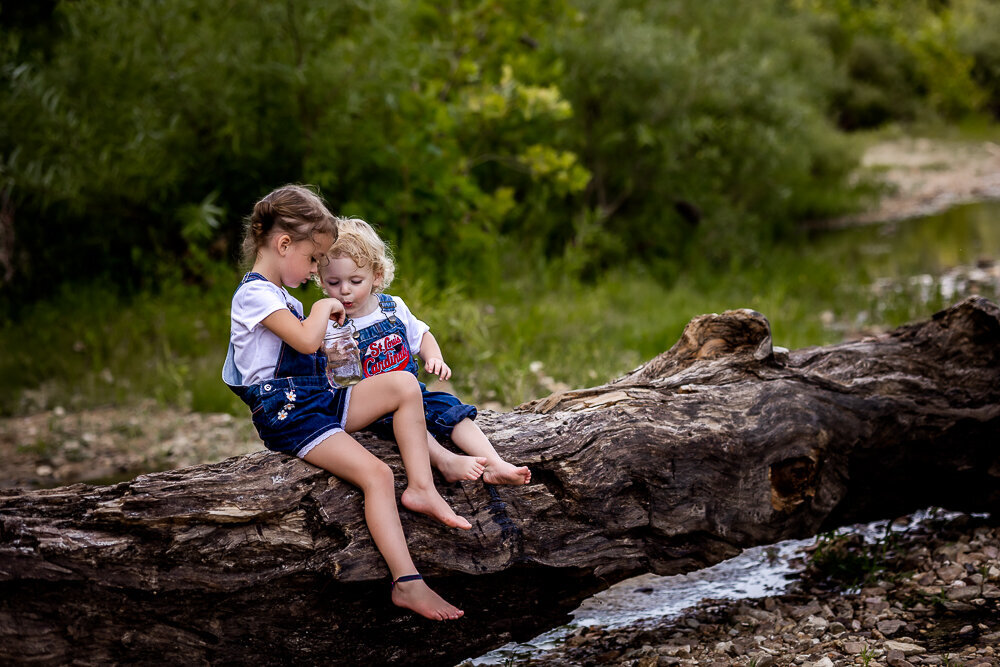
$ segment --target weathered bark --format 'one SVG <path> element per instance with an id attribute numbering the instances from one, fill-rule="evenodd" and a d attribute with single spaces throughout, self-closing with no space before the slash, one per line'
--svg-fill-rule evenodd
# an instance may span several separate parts
<path id="1" fill-rule="evenodd" d="M 1000 310 L 989 301 L 973 297 L 921 323 L 861 341 L 794 351 L 773 351 L 767 319 L 750 310 L 694 318 L 675 347 L 607 386 L 550 396 L 507 413 L 484 413 L 479 422 L 508 459 L 531 466 L 534 480 L 526 487 L 492 487 L 479 481 L 438 485 L 447 499 L 475 524 L 469 532 L 448 529 L 423 516 L 401 511 L 414 558 L 435 589 L 467 611 L 461 621 L 428 622 L 390 606 L 387 571 L 364 526 L 360 491 L 302 462 L 264 452 L 215 464 L 147 475 L 108 488 L 79 485 L 44 491 L 0 492 L 0 660 L 48 664 L 130 662 L 449 664 L 561 623 L 583 598 L 623 578 L 646 571 L 667 574 L 698 569 L 735 555 L 744 547 L 807 535 L 848 522 L 894 516 L 930 505 L 994 513 L 1000 503 Z M 400 491 L 404 474 L 392 445 L 367 436 L 362 441 L 397 470 Z"/>

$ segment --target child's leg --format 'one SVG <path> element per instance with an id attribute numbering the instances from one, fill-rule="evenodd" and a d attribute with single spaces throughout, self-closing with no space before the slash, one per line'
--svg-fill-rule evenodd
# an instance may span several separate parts
<path id="1" fill-rule="evenodd" d="M 483 474 L 487 461 L 485 457 L 466 456 L 457 454 L 444 447 L 428 432 L 427 441 L 430 459 L 432 466 L 438 469 L 448 482 L 453 482 L 463 480 L 475 480 Z"/>
<path id="2" fill-rule="evenodd" d="M 340 432 L 328 438 L 308 452 L 304 458 L 307 462 L 325 469 L 340 478 L 361 488 L 364 495 L 364 508 L 366 521 L 376 546 L 386 561 L 393 579 L 417 572 L 408 550 L 396 506 L 392 471 L 388 466 L 373 455 L 346 433 Z M 430 619 L 443 620 L 459 618 L 464 613 L 438 596 L 421 579 L 394 585 L 392 593 L 393 604 L 410 609 Z"/>
<path id="3" fill-rule="evenodd" d="M 486 468 L 482 476 L 484 481 L 491 484 L 505 484 L 518 485 L 529 484 L 531 477 L 530 470 L 526 467 L 517 467 L 505 461 L 497 452 L 488 439 L 475 422 L 466 418 L 456 425 L 451 435 L 452 441 L 463 451 L 473 456 L 486 458 Z"/>
<path id="4" fill-rule="evenodd" d="M 381 416 L 392 413 L 394 433 L 407 475 L 408 485 L 401 498 L 402 504 L 410 510 L 430 515 L 448 526 L 469 530 L 472 526 L 467 520 L 456 514 L 440 495 L 434 485 L 429 456 L 421 390 L 415 377 L 408 372 L 396 371 L 366 378 L 353 387 L 347 413 L 345 428 L 348 432 L 354 432 L 370 424 Z"/>

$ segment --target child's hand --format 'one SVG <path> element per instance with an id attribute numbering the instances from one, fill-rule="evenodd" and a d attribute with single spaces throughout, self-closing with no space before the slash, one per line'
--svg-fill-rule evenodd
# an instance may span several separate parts
<path id="1" fill-rule="evenodd" d="M 346 312 L 344 306 L 338 299 L 332 298 L 326 298 L 321 301 L 329 302 L 330 310 L 329 319 L 336 321 L 338 325 L 343 325 L 346 319 Z"/>
<path id="2" fill-rule="evenodd" d="M 451 369 L 441 358 L 437 357 L 425 359 L 425 370 L 429 373 L 434 374 L 439 376 L 441 380 L 448 380 L 451 376 Z"/>

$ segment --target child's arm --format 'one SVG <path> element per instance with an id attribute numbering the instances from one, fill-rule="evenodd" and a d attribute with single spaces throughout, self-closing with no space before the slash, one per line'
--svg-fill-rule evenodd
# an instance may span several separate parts
<path id="1" fill-rule="evenodd" d="M 346 316 L 342 303 L 334 298 L 323 298 L 313 304 L 308 317 L 301 321 L 288 309 L 283 309 L 273 312 L 261 321 L 263 325 L 300 353 L 311 354 L 318 350 L 323 340 L 329 319 L 335 320 L 342 325 Z"/>
<path id="2" fill-rule="evenodd" d="M 440 347 L 435 338 L 428 330 L 421 339 L 419 356 L 424 360 L 425 370 L 430 373 L 438 375 L 443 380 L 448 380 L 451 375 L 451 369 L 444 361 Z"/>

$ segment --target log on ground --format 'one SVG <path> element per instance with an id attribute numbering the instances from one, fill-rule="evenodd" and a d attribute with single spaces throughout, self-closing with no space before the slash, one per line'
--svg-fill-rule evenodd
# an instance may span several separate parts
<path id="1" fill-rule="evenodd" d="M 807 536 L 850 522 L 889 518 L 928 506 L 994 514 L 1000 506 L 1000 312 L 990 301 L 972 297 L 922 322 L 863 340 L 790 352 L 773 347 L 768 321 L 752 310 L 695 317 L 674 347 L 611 384 L 549 396 L 507 413 L 483 412 L 478 422 L 508 459 L 532 467 L 532 484 L 520 487 L 438 482 L 443 496 L 474 524 L 471 531 L 454 530 L 400 509 L 414 559 L 433 587 L 467 612 L 458 622 L 431 622 L 393 607 L 389 601 L 388 572 L 365 526 L 359 490 L 305 463 L 263 451 L 214 464 L 146 475 L 112 486 L 75 485 L 46 491 L 0 491 L 0 662 L 41 664 L 143 662 L 303 664 L 452 664 L 563 623 L 583 598 L 643 571 L 670 575 L 700 569 L 735 555 L 746 547 Z M 400 494 L 406 479 L 392 443 L 361 435 L 362 442 L 394 468 Z"/>

